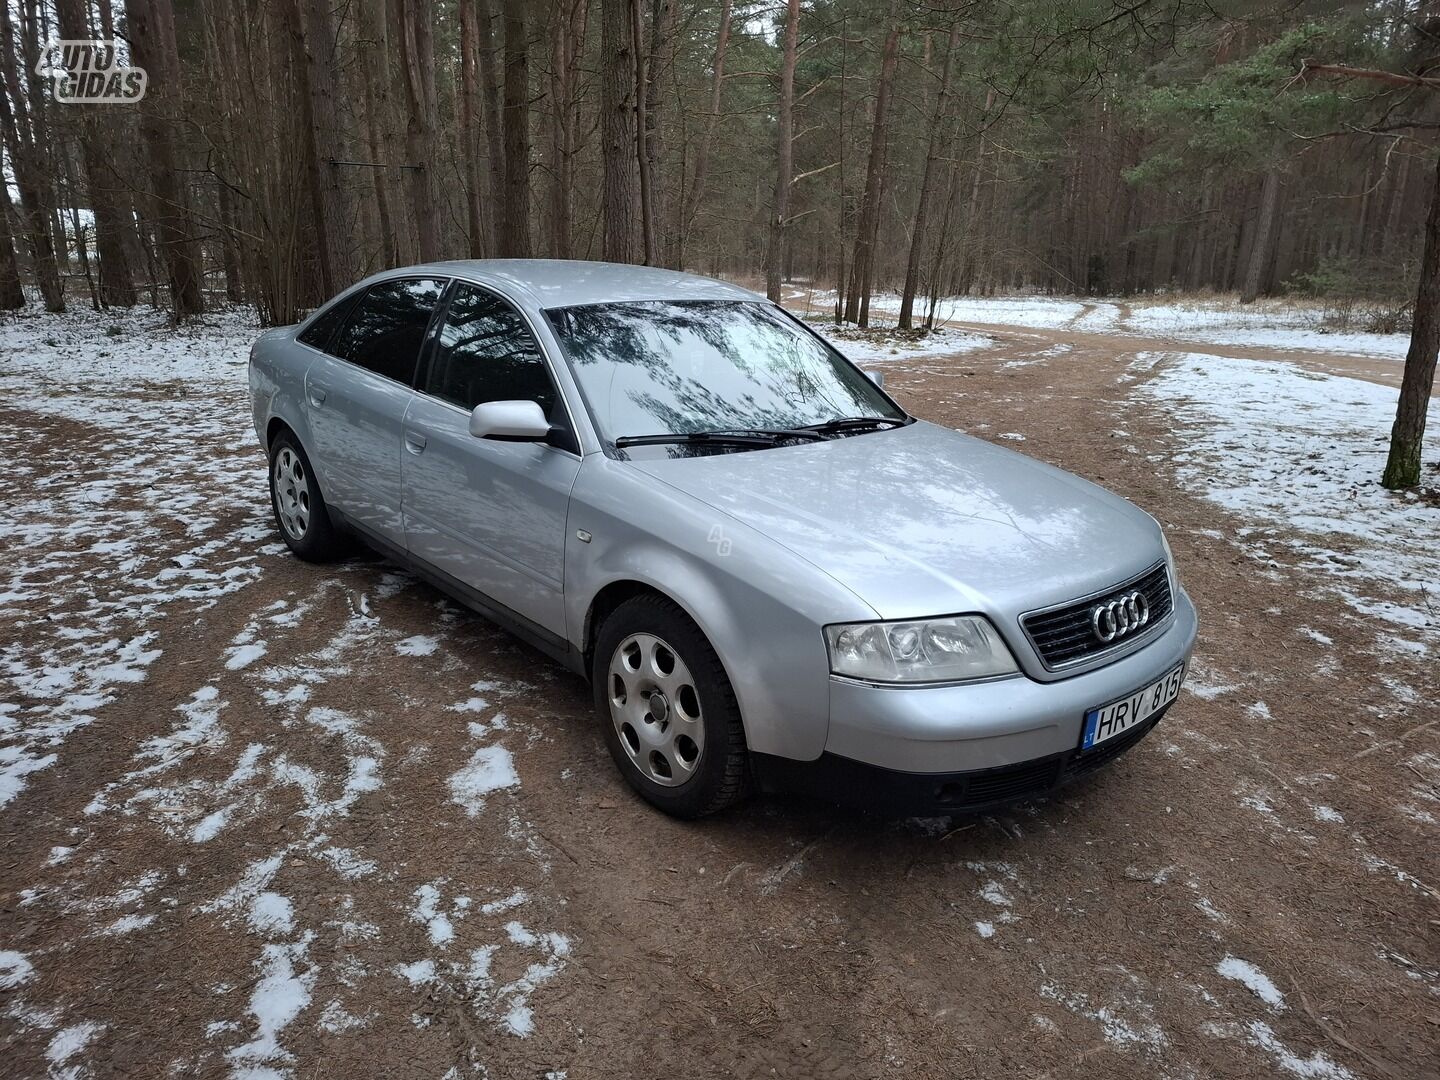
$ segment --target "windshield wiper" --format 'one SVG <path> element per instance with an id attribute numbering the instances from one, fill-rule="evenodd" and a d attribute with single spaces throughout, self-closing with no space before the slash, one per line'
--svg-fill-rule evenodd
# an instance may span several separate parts
<path id="1" fill-rule="evenodd" d="M 822 436 L 820 432 L 806 428 L 791 429 L 742 429 L 663 433 L 617 437 L 612 444 L 617 448 L 635 446 L 673 444 L 698 445 L 702 444 L 725 445 L 772 446 L 778 442 L 790 439 L 816 440 Z"/>
<path id="2" fill-rule="evenodd" d="M 822 434 L 830 434 L 844 431 L 878 426 L 887 427 L 902 426 L 908 422 L 908 418 L 884 417 L 857 417 L 838 418 L 811 425 L 806 425 L 801 429 Z"/>

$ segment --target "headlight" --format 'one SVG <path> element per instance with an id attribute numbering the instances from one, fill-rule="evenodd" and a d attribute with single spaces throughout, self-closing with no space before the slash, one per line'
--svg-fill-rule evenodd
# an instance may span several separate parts
<path id="1" fill-rule="evenodd" d="M 958 616 L 945 618 L 910 621 L 840 624 L 825 627 L 831 672 L 835 674 L 869 681 L 905 683 L 962 681 L 1013 673 L 1019 670 L 1011 653 L 990 622 L 982 616 Z"/>
<path id="2" fill-rule="evenodd" d="M 1177 591 L 1181 588 L 1180 578 L 1177 565 L 1167 538 L 1162 530 L 1161 537 L 1165 560 L 1169 568 L 1171 579 Z"/>

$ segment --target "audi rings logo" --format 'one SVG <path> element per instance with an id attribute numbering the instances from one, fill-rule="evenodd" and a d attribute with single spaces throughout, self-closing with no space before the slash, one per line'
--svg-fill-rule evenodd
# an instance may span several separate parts
<path id="1" fill-rule="evenodd" d="M 1144 594 L 1137 590 L 1116 599 L 1095 606 L 1091 612 L 1091 623 L 1094 634 L 1100 641 L 1108 644 L 1137 631 L 1148 623 L 1150 616 L 1150 608 Z"/>

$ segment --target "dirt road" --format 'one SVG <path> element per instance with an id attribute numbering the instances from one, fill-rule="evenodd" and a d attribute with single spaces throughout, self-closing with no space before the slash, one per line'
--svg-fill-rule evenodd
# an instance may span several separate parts
<path id="1" fill-rule="evenodd" d="M 1008 328 L 989 350 L 891 363 L 888 385 L 917 415 L 995 438 L 1117 489 L 1165 522 L 1204 625 L 1191 686 L 1152 737 L 1097 780 L 1048 803 L 980 819 L 889 821 L 801 802 L 768 799 L 699 825 L 665 820 L 629 796 L 610 764 L 581 682 L 374 557 L 324 569 L 288 558 L 272 530 L 242 393 L 153 380 L 132 393 L 46 386 L 8 395 L 0 434 L 12 469 L 3 496 L 4 823 L 0 879 L 0 1044 L 7 1075 L 650 1077 L 1428 1077 L 1440 1060 L 1440 755 L 1433 659 L 1389 646 L 1377 625 L 1316 582 L 1317 569 L 1272 532 L 1257 555 L 1252 522 L 1233 517 L 1177 480 L 1188 422 L 1140 393 L 1165 362 L 1135 356 L 1171 345 Z"/>

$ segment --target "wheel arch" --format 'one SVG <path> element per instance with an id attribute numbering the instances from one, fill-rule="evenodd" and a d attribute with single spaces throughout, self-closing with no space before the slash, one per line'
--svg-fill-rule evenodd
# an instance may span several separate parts
<path id="1" fill-rule="evenodd" d="M 290 423 L 280 416 L 272 416 L 268 421 L 265 432 L 264 449 L 268 454 L 276 438 L 283 432 L 287 432 L 295 438 L 297 442 L 301 441 L 298 434 Z"/>
<path id="2" fill-rule="evenodd" d="M 588 606 L 584 622 L 581 646 L 586 678 L 593 682 L 594 653 L 600 627 L 608 616 L 625 602 L 635 597 L 644 595 L 655 596 L 675 606 L 689 619 L 715 654 L 739 702 L 741 696 L 731 661 L 727 658 L 714 630 L 698 615 L 694 604 L 652 582 L 633 577 L 619 577 L 608 582 L 598 590 Z M 741 720 L 748 734 L 748 726 L 742 701 Z"/>
<path id="3" fill-rule="evenodd" d="M 607 617 L 621 605 L 633 597 L 644 595 L 653 595 L 674 604 L 681 609 L 709 640 L 709 635 L 691 610 L 677 598 L 651 583 L 633 578 L 619 578 L 606 583 L 592 598 L 587 608 L 583 624 L 581 646 L 585 661 L 585 671 L 588 678 L 592 672 L 595 646 L 599 629 Z"/>

